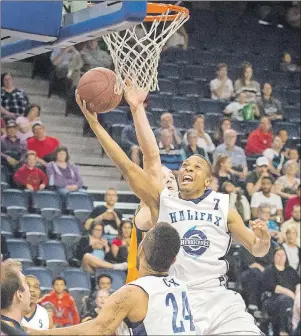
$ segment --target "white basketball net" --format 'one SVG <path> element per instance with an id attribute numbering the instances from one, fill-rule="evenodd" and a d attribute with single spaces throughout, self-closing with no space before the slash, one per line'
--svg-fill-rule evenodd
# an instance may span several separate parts
<path id="1" fill-rule="evenodd" d="M 167 16 L 170 12 L 168 9 L 165 14 L 159 16 L 152 22 L 144 22 L 132 28 L 119 32 L 113 32 L 107 35 L 102 36 L 109 49 L 115 67 L 115 71 L 117 78 L 115 92 L 121 94 L 127 82 L 139 89 L 147 91 L 155 91 L 159 89 L 157 77 L 158 73 L 157 69 L 162 49 L 168 40 L 176 31 L 180 27 L 189 19 L 189 16 L 182 12 L 178 13 L 175 20 L 171 21 L 167 21 Z"/>

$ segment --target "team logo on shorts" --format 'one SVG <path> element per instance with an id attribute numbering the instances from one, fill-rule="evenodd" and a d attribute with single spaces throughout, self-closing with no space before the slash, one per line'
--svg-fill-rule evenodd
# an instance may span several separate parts
<path id="1" fill-rule="evenodd" d="M 207 237 L 202 231 L 194 229 L 197 227 L 193 227 L 188 231 L 186 232 L 181 240 L 181 245 L 186 253 L 191 256 L 197 257 L 202 255 L 209 247 L 210 246 L 210 242 L 207 238 Z"/>

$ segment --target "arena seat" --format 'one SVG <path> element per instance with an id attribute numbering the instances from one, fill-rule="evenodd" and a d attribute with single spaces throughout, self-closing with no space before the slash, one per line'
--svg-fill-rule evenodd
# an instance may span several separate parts
<path id="1" fill-rule="evenodd" d="M 61 240 L 64 244 L 66 248 L 67 258 L 72 258 L 73 246 L 78 242 L 81 237 L 80 226 L 81 225 L 78 219 L 73 216 L 71 216 L 63 215 L 63 216 L 56 218 L 53 221 L 52 234 L 53 235 L 55 239 L 57 239 Z"/>
<path id="2" fill-rule="evenodd" d="M 289 104 L 287 105 L 296 106 L 300 106 L 300 94 L 301 94 L 300 90 L 289 90 L 285 92 L 286 98 L 286 102 Z M 300 108 L 299 111 L 300 113 Z"/>
<path id="3" fill-rule="evenodd" d="M 295 123 L 285 122 L 279 121 L 275 121 L 277 122 L 273 122 L 273 129 L 275 133 L 281 129 L 286 129 L 288 133 L 289 138 L 300 138 L 300 125 Z"/>
<path id="4" fill-rule="evenodd" d="M 111 276 L 113 280 L 112 283 L 112 288 L 115 292 L 117 290 L 125 284 L 126 277 L 126 273 L 123 271 L 114 270 L 106 269 L 97 269 L 96 272 L 96 277 L 100 275 L 101 274 L 106 274 Z"/>
<path id="5" fill-rule="evenodd" d="M 178 128 L 180 128 L 187 129 L 192 128 L 194 114 L 191 112 L 179 112 L 181 113 L 173 114 L 174 121 L 174 125 Z"/>
<path id="6" fill-rule="evenodd" d="M 52 275 L 51 271 L 47 268 L 41 267 L 29 267 L 23 271 L 24 275 L 33 275 L 37 277 L 39 279 L 41 292 L 43 294 L 45 294 L 51 291 L 52 289 Z"/>
<path id="7" fill-rule="evenodd" d="M 160 92 L 161 94 L 172 95 L 176 95 L 178 91 L 178 84 L 176 80 L 177 79 L 158 79 L 158 83 Z"/>
<path id="8" fill-rule="evenodd" d="M 259 126 L 259 121 L 257 120 L 248 120 L 243 122 L 244 128 L 246 135 L 248 135 Z"/>
<path id="9" fill-rule="evenodd" d="M 174 64 L 174 60 L 173 59 L 172 63 L 162 62 L 159 64 L 158 73 L 159 78 L 172 78 L 172 79 L 181 77 L 181 66 L 177 64 Z M 166 60 L 166 59 L 163 55 L 163 59 Z"/>
<path id="10" fill-rule="evenodd" d="M 179 83 L 179 95 L 184 96 L 199 96 L 199 95 L 203 96 L 204 92 L 204 91 L 201 90 L 201 84 L 198 83 L 198 82 L 191 80 L 181 80 Z"/>
<path id="11" fill-rule="evenodd" d="M 24 214 L 27 213 L 27 209 L 28 205 L 23 191 L 14 189 L 7 189 L 2 192 L 1 203 L 2 206 L 10 217 L 15 220 Z"/>
<path id="12" fill-rule="evenodd" d="M 50 269 L 53 275 L 54 276 L 58 276 L 59 272 L 68 267 L 68 263 L 66 259 L 66 254 L 64 244 L 60 242 L 53 240 L 49 240 L 42 243 L 38 246 L 38 254 L 36 259 L 38 263 Z"/>
<path id="13" fill-rule="evenodd" d="M 7 239 L 7 244 L 8 250 L 10 254 L 10 258 L 16 259 L 22 263 L 22 267 L 25 269 L 33 265 L 32 255 L 31 252 L 29 242 L 23 239 Z"/>
<path id="14" fill-rule="evenodd" d="M 42 242 L 47 240 L 47 235 L 45 225 L 43 221 L 43 217 L 41 215 L 35 214 L 27 214 L 20 217 L 19 220 L 18 234 L 24 239 L 25 239 L 29 242 L 31 246 L 32 254 L 35 258 L 36 254 L 37 246 Z"/>
<path id="15" fill-rule="evenodd" d="M 9 182 L 9 177 L 7 171 L 4 166 L 1 165 L 1 190 L 3 190 L 9 188 L 10 180 Z"/>
<path id="16" fill-rule="evenodd" d="M 93 201 L 91 197 L 91 196 L 86 193 L 78 192 L 70 192 L 66 197 L 66 208 L 68 212 L 72 214 L 82 222 L 86 220 L 88 216 L 93 209 Z"/>
<path id="17" fill-rule="evenodd" d="M 283 116 L 285 121 L 292 122 L 300 122 L 301 119 L 300 114 L 300 107 L 290 106 L 284 106 L 283 108 L 284 112 Z"/>
<path id="18" fill-rule="evenodd" d="M 216 130 L 219 124 L 223 117 L 224 116 L 218 113 L 210 113 L 205 116 L 205 127 L 207 132 L 212 132 Z"/>
<path id="19" fill-rule="evenodd" d="M 121 144 L 121 140 L 122 130 L 124 129 L 125 125 L 123 124 L 112 124 L 110 128 L 109 132 L 114 141 L 115 141 L 119 144 Z"/>
<path id="20" fill-rule="evenodd" d="M 32 194 L 32 206 L 34 210 L 40 212 L 44 218 L 45 218 L 49 221 L 53 220 L 54 217 L 60 216 L 61 212 L 62 204 L 60 196 L 57 192 L 44 190 L 45 191 L 38 191 Z"/>
<path id="21" fill-rule="evenodd" d="M 174 96 L 171 100 L 171 109 L 176 112 L 190 111 L 194 111 L 193 106 L 191 99 L 184 97 Z"/>
<path id="22" fill-rule="evenodd" d="M 221 102 L 210 99 L 199 98 L 198 101 L 198 114 L 205 114 L 205 115 L 209 113 L 217 113 L 221 115 L 222 117 L 223 113 L 223 105 Z"/>
<path id="23" fill-rule="evenodd" d="M 111 111 L 108 113 L 103 113 L 98 115 L 99 121 L 104 127 L 109 127 L 109 125 L 116 124 L 122 124 L 126 125 L 128 121 L 128 117 L 127 113 L 122 110 L 120 110 L 116 109 L 116 110 Z"/>
<path id="24" fill-rule="evenodd" d="M 149 106 L 152 111 L 155 110 L 165 111 L 169 109 L 169 105 L 167 101 L 167 96 L 159 94 L 153 94 L 153 93 L 149 95 Z"/>
<path id="25" fill-rule="evenodd" d="M 149 123 L 151 127 L 156 127 L 156 121 L 153 114 L 150 112 L 146 112 Z"/>
<path id="26" fill-rule="evenodd" d="M 11 238 L 13 237 L 12 226 L 11 221 L 9 216 L 3 213 L 1 213 L 1 236 L 3 236 L 7 238 Z"/>

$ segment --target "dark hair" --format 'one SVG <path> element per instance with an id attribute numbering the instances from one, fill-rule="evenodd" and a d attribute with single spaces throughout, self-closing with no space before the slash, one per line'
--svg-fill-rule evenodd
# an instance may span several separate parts
<path id="1" fill-rule="evenodd" d="M 142 246 L 144 251 L 146 261 L 153 271 L 158 272 L 167 272 L 172 264 L 180 249 L 180 238 L 179 234 L 176 229 L 171 226 L 170 224 L 162 222 L 158 222 L 154 228 L 147 232 L 142 242 Z"/>
<path id="2" fill-rule="evenodd" d="M 66 161 L 67 163 L 70 159 L 70 156 L 68 150 L 69 149 L 65 146 L 60 146 L 56 148 L 54 152 L 54 156 L 56 160 L 57 158 L 57 154 L 60 152 L 64 151 L 66 154 Z"/>
<path id="3" fill-rule="evenodd" d="M 110 279 L 111 283 L 113 283 L 113 279 L 110 275 L 106 274 L 100 274 L 97 278 L 96 280 L 98 285 L 99 282 L 101 280 L 99 279 L 106 278 Z"/>
<path id="4" fill-rule="evenodd" d="M 243 85 L 245 85 L 245 79 L 244 74 L 247 68 L 252 68 L 253 70 L 252 64 L 248 62 L 243 62 L 242 64 L 240 76 L 240 80 L 242 81 Z"/>
<path id="5" fill-rule="evenodd" d="M 224 68 L 228 68 L 227 64 L 225 63 L 221 63 L 216 66 L 216 70 L 217 72 L 221 70 L 220 69 Z"/>
<path id="6" fill-rule="evenodd" d="M 43 124 L 40 124 L 42 123 L 38 121 L 32 125 L 32 131 L 34 131 L 34 128 L 38 126 L 42 126 L 40 127 L 44 128 Z"/>
<path id="7" fill-rule="evenodd" d="M 202 114 L 196 114 L 198 115 L 194 115 L 193 118 L 193 124 L 192 122 L 193 126 L 195 122 L 199 119 L 203 119 L 205 122 L 205 116 Z"/>
<path id="8" fill-rule="evenodd" d="M 92 232 L 95 228 L 97 225 L 102 226 L 102 227 L 104 231 L 104 226 L 102 222 L 101 221 L 97 221 L 93 220 L 93 222 L 92 222 L 89 230 L 89 234 L 92 234 Z"/>
<path id="9" fill-rule="evenodd" d="M 273 184 L 274 183 L 273 179 L 269 176 L 266 176 L 262 177 L 262 180 L 266 179 L 264 180 L 268 180 Z"/>
<path id="10" fill-rule="evenodd" d="M 216 161 L 214 165 L 214 169 L 213 170 L 215 175 L 218 176 L 219 176 L 219 172 L 221 167 L 221 164 L 225 162 L 228 158 L 229 160 L 229 156 L 225 154 L 220 154 L 219 156 L 218 154 Z"/>
<path id="11" fill-rule="evenodd" d="M 218 128 L 215 133 L 214 135 L 214 139 L 217 141 L 222 142 L 224 138 L 224 132 L 222 128 L 223 125 L 225 121 L 229 121 L 231 125 L 231 119 L 229 118 L 224 118 L 220 121 L 222 122 L 218 125 Z"/>
<path id="12" fill-rule="evenodd" d="M 59 277 L 55 277 L 52 282 L 52 286 L 54 286 L 55 282 L 58 281 L 63 281 L 66 287 L 66 281 L 63 277 L 57 276 Z"/>
<path id="13" fill-rule="evenodd" d="M 40 116 L 41 109 L 40 105 L 36 104 L 31 104 L 25 109 L 24 116 L 25 117 L 27 117 L 31 109 L 36 107 L 38 110 L 38 116 Z"/>
<path id="14" fill-rule="evenodd" d="M 132 220 L 123 220 L 120 225 L 119 229 L 118 230 L 118 238 L 122 239 L 122 229 L 125 224 L 128 223 L 132 226 L 130 227 L 133 227 L 133 225 L 131 221 Z"/>
<path id="15" fill-rule="evenodd" d="M 10 75 L 12 76 L 10 72 L 6 72 L 2 74 L 1 75 L 1 87 L 5 86 L 4 85 L 4 80 L 5 76 Z"/>
<path id="16" fill-rule="evenodd" d="M 283 251 L 285 252 L 286 256 L 285 268 L 287 268 L 289 265 L 288 257 L 286 251 L 283 247 L 284 246 L 278 246 L 274 249 L 273 258 L 277 252 L 282 250 Z M 274 264 L 274 261 L 273 262 Z"/>
<path id="17" fill-rule="evenodd" d="M 2 265 L 1 270 L 1 309 L 7 309 L 11 307 L 15 293 L 18 291 L 20 291 L 24 292 L 25 288 L 23 286 L 20 278 L 19 271 L 16 270 L 10 267 Z"/>

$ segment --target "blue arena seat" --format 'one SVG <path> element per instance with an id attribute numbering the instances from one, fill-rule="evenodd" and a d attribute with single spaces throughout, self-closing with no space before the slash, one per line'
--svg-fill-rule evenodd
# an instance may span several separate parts
<path id="1" fill-rule="evenodd" d="M 285 121 L 290 122 L 300 122 L 301 119 L 300 114 L 300 107 L 290 106 L 283 106 L 283 110 L 284 112 L 283 117 Z"/>
<path id="2" fill-rule="evenodd" d="M 273 129 L 275 133 L 281 129 L 286 129 L 288 133 L 289 138 L 300 138 L 300 126 L 299 124 L 287 122 L 278 121 L 273 123 Z"/>
<path id="3" fill-rule="evenodd" d="M 26 202 L 26 199 L 23 191 L 18 190 L 14 189 L 7 189 L 2 192 L 1 203 L 2 207 L 6 210 L 7 214 L 13 218 L 14 220 L 18 218 L 24 214 L 27 213 L 27 209 L 28 205 Z"/>
<path id="4" fill-rule="evenodd" d="M 300 94 L 301 94 L 300 90 L 287 90 L 285 94 L 286 96 L 286 102 L 289 104 L 287 105 L 296 106 L 300 106 Z"/>
<path id="5" fill-rule="evenodd" d="M 192 128 L 194 114 L 191 112 L 180 112 L 176 114 L 173 114 L 174 124 L 177 128 L 181 128 L 186 129 Z"/>
<path id="6" fill-rule="evenodd" d="M 204 92 L 201 92 L 199 83 L 195 81 L 191 80 L 181 80 L 179 83 L 179 95 L 186 96 L 197 96 L 203 93 Z"/>
<path id="7" fill-rule="evenodd" d="M 3 213 L 1 213 L 1 236 L 5 236 L 7 238 L 12 238 L 13 236 L 13 229 L 10 217 L 7 215 Z"/>
<path id="8" fill-rule="evenodd" d="M 223 105 L 221 102 L 210 99 L 199 98 L 198 101 L 198 113 L 201 114 L 216 113 L 220 113 L 218 114 L 223 115 Z"/>
<path id="9" fill-rule="evenodd" d="M 177 79 L 166 79 L 162 78 L 164 79 L 158 79 L 159 91 L 161 94 L 172 95 L 176 95 L 178 91 L 178 84 L 176 80 Z"/>
<path id="10" fill-rule="evenodd" d="M 158 74 L 160 78 L 172 78 L 172 79 L 181 77 L 181 66 L 177 64 L 175 64 L 174 65 L 174 60 L 172 60 L 173 63 L 169 63 L 161 62 L 159 65 L 158 70 Z"/>
<path id="11" fill-rule="evenodd" d="M 53 276 L 58 276 L 59 272 L 68 267 L 68 263 L 66 259 L 66 254 L 64 244 L 60 242 L 53 240 L 49 240 L 42 243 L 38 246 L 38 250 L 37 261 L 51 270 Z"/>
<path id="12" fill-rule="evenodd" d="M 45 191 L 38 191 L 32 194 L 32 207 L 37 211 L 42 214 L 42 216 L 46 218 L 49 221 L 58 216 L 60 216 L 61 212 L 62 204 L 60 195 L 57 192 L 44 190 Z"/>
<path id="13" fill-rule="evenodd" d="M 193 111 L 193 104 L 191 99 L 186 97 L 176 97 L 176 96 L 172 98 L 171 103 L 171 107 L 173 111 L 177 113 L 183 111 Z"/>
<path id="14" fill-rule="evenodd" d="M 19 261 L 22 263 L 22 267 L 25 269 L 33 265 L 32 255 L 31 252 L 29 243 L 26 240 L 22 239 L 7 239 L 7 244 L 8 250 L 10 254 L 10 257 Z"/>
<path id="15" fill-rule="evenodd" d="M 164 95 L 158 94 L 153 94 L 153 93 L 149 95 L 149 106 L 152 111 L 155 110 L 167 111 L 169 108 L 169 104 L 167 100 L 168 99 L 170 99 L 170 97 Z"/>
<path id="16" fill-rule="evenodd" d="M 52 289 L 52 273 L 48 268 L 40 267 L 29 267 L 23 271 L 24 275 L 32 275 L 36 276 L 39 280 L 42 294 L 45 294 L 51 291 Z"/>
<path id="17" fill-rule="evenodd" d="M 111 111 L 106 113 L 98 114 L 99 121 L 104 127 L 108 127 L 113 124 L 127 124 L 128 120 L 128 115 L 125 111 L 116 109 L 116 110 Z"/>
<path id="18" fill-rule="evenodd" d="M 9 180 L 9 176 L 7 172 L 7 171 L 4 166 L 1 165 L 1 190 L 3 190 L 9 188 L 10 181 Z"/>
<path id="19" fill-rule="evenodd" d="M 68 211 L 74 214 L 76 218 L 78 218 L 81 222 L 85 221 L 88 217 L 88 216 L 93 209 L 93 201 L 90 195 L 86 193 L 78 192 L 70 192 L 66 197 L 66 207 Z"/>
<path id="20" fill-rule="evenodd" d="M 111 276 L 113 280 L 112 283 L 112 288 L 115 292 L 117 290 L 125 284 L 126 277 L 126 273 L 123 271 L 114 270 L 108 269 L 97 269 L 96 272 L 96 277 L 101 274 L 106 274 Z"/>
<path id="21" fill-rule="evenodd" d="M 110 134 L 114 141 L 115 141 L 119 144 L 121 144 L 121 138 L 122 130 L 124 129 L 125 125 L 123 124 L 112 124 L 110 128 Z"/>

